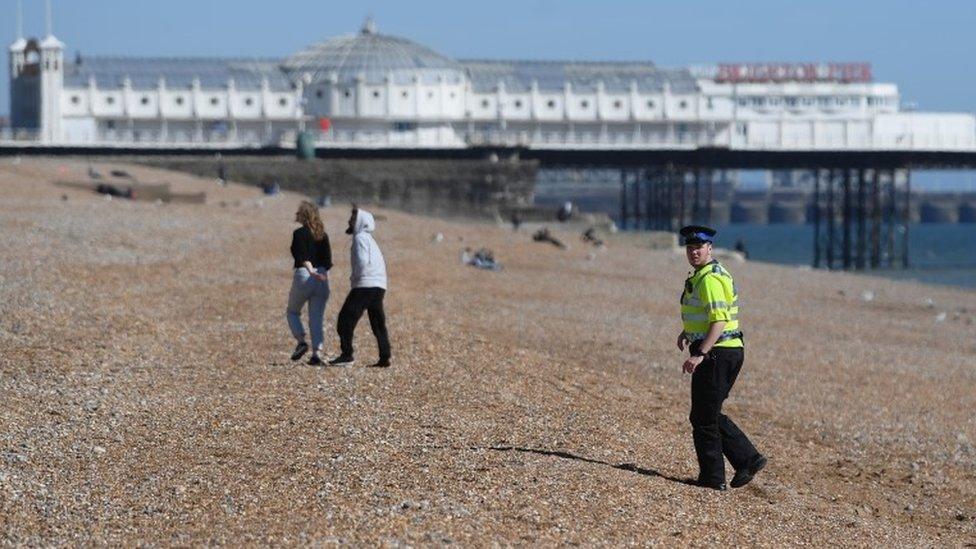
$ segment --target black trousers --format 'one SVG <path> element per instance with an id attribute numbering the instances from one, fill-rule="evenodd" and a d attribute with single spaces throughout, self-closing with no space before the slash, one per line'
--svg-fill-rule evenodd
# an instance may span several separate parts
<path id="1" fill-rule="evenodd" d="M 727 397 L 738 375 L 744 360 L 744 350 L 740 348 L 727 348 L 715 347 L 693 373 L 691 388 L 691 412 L 689 418 L 693 428 L 693 438 L 700 470 L 698 479 L 703 482 L 714 484 L 725 482 L 725 469 L 723 454 L 736 470 L 751 466 L 760 454 L 747 437 L 732 420 L 721 412 L 723 402 Z"/>
<path id="2" fill-rule="evenodd" d="M 353 357 L 353 338 L 355 328 L 364 311 L 368 312 L 370 326 L 377 341 L 380 360 L 391 358 L 391 353 L 383 306 L 385 290 L 381 288 L 354 288 L 349 293 L 339 313 L 337 324 L 337 331 L 340 339 L 341 355 L 348 357 Z"/>

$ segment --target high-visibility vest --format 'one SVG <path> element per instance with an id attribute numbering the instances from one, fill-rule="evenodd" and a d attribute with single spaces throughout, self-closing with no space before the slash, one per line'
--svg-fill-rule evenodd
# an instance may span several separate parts
<path id="1" fill-rule="evenodd" d="M 739 325 L 739 311 L 737 290 L 732 276 L 716 259 L 695 271 L 685 282 L 685 286 L 681 296 L 681 313 L 684 332 L 687 338 L 692 342 L 704 340 L 711 323 L 721 321 L 726 321 L 723 331 L 715 347 L 743 347 L 742 334 Z"/>

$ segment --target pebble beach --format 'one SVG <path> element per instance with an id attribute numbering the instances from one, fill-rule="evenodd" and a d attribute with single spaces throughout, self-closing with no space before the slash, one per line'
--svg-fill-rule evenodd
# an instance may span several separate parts
<path id="1" fill-rule="evenodd" d="M 88 163 L 66 158 L 0 159 L 0 545 L 525 545 L 976 546 L 976 291 L 754 262 L 728 262 L 739 288 L 746 362 L 725 408 L 771 461 L 747 487 L 719 493 L 687 485 L 697 470 L 688 417 L 690 377 L 681 373 L 679 294 L 688 269 L 682 250 L 652 250 L 633 235 L 607 237 L 607 247 L 595 248 L 553 227 L 569 250 L 531 241 L 530 233 L 480 222 L 457 223 L 364 206 L 378 215 L 376 238 L 386 257 L 390 283 L 385 305 L 394 354 L 391 369 L 366 369 L 377 353 L 365 317 L 356 330 L 357 363 L 349 368 L 314 367 L 288 360 L 293 344 L 283 317 L 292 269 L 288 250 L 299 194 L 264 197 L 257 188 L 139 166 L 95 162 L 100 173 L 123 168 L 141 182 L 169 183 L 175 192 L 207 192 L 206 204 L 173 204 L 112 198 L 57 182 L 85 180 Z M 335 319 L 348 288 L 347 204 L 321 210 L 336 258 L 327 313 L 326 354 L 338 354 Z M 505 268 L 495 273 L 460 264 L 460 249 L 489 247 Z"/>

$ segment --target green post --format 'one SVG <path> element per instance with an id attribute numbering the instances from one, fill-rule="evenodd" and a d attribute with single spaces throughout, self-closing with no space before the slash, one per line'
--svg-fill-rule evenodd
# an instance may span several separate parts
<path id="1" fill-rule="evenodd" d="M 311 160 L 315 158 L 315 140 L 313 134 L 307 131 L 303 131 L 298 134 L 296 146 L 296 155 L 299 160 Z"/>

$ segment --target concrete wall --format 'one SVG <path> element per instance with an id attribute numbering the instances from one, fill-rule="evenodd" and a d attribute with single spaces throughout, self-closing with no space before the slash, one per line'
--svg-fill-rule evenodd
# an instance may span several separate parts
<path id="1" fill-rule="evenodd" d="M 302 161 L 287 157 L 226 157 L 222 159 L 189 157 L 142 157 L 128 160 L 136 163 L 216 178 L 219 164 L 223 162 L 227 179 L 257 185 L 278 181 L 282 189 L 297 191 L 314 198 L 328 194 L 334 203 L 353 202 L 394 208 L 414 213 L 450 217 L 491 217 L 500 208 L 532 205 L 537 166 L 535 161 L 443 160 L 412 160 L 401 159 L 379 160 L 323 159 Z"/>

